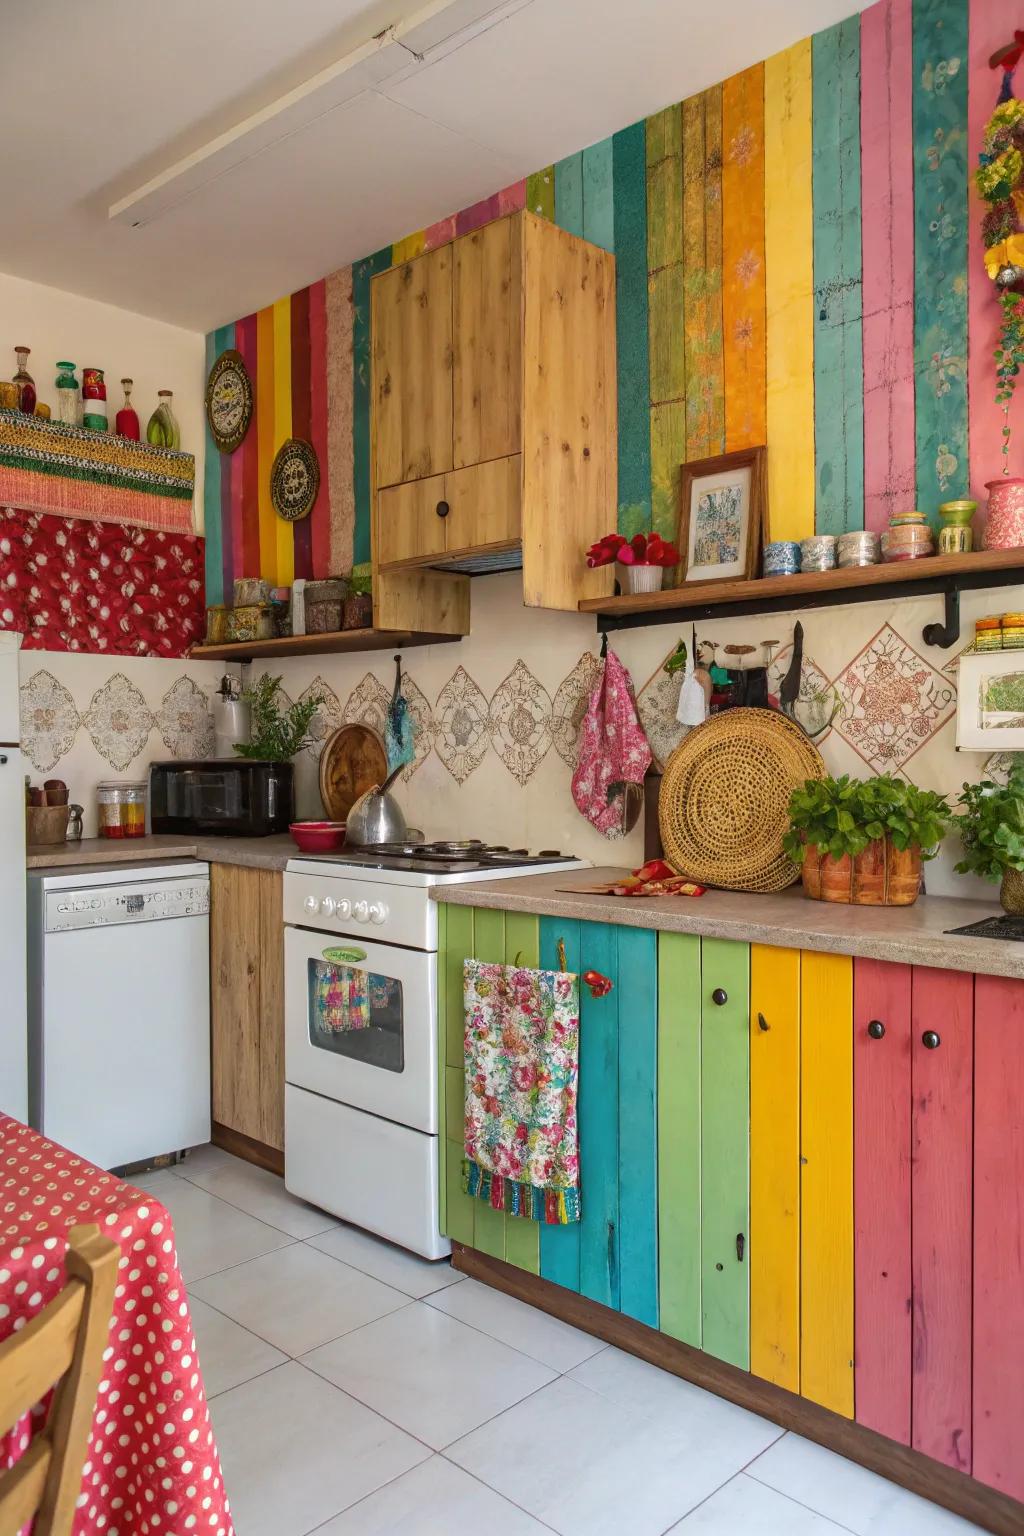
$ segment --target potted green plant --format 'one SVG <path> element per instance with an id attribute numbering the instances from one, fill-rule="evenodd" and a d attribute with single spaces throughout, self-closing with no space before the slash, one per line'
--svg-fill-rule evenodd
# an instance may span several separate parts
<path id="1" fill-rule="evenodd" d="M 987 779 L 977 784 L 965 784 L 957 803 L 964 808 L 955 822 L 964 847 L 964 857 L 955 867 L 960 873 L 976 873 L 986 880 L 1000 883 L 1000 902 L 1006 912 L 1024 916 L 1024 765 L 1017 765 L 1011 771 L 1005 787 Z"/>
<path id="2" fill-rule="evenodd" d="M 373 607 L 371 591 L 371 574 L 367 571 L 353 571 L 347 578 L 347 593 L 344 604 L 343 617 L 343 626 L 344 630 L 371 628 L 373 623 Z"/>
<path id="3" fill-rule="evenodd" d="M 915 901 L 920 889 L 922 860 L 932 857 L 948 829 L 952 814 L 944 796 L 887 774 L 861 781 L 846 775 L 808 781 L 793 792 L 789 805 L 790 827 L 783 840 L 786 853 L 801 866 L 804 892 L 813 899 L 871 905 L 909 905 Z"/>
<path id="4" fill-rule="evenodd" d="M 251 712 L 250 739 L 248 743 L 235 743 L 234 751 L 243 758 L 288 763 L 311 741 L 309 729 L 314 716 L 322 701 L 320 694 L 310 695 L 282 710 L 279 696 L 281 677 L 263 673 L 243 694 L 243 699 L 249 703 Z"/>

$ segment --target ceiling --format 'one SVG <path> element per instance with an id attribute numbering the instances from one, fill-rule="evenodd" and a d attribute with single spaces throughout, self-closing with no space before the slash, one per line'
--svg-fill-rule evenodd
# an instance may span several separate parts
<path id="1" fill-rule="evenodd" d="M 17 148 L 0 159 L 0 269 L 203 332 L 244 314 L 764 57 L 864 6 L 864 0 L 732 0 L 725 12 L 703 0 L 295 0 L 164 0 L 104 0 L 86 7 L 61 0 L 5 8 L 0 91 L 19 127 Z"/>

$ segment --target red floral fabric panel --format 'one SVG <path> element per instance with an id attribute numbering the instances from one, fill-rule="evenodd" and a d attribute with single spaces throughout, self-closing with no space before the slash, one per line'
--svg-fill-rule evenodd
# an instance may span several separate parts
<path id="1" fill-rule="evenodd" d="M 203 538 L 83 519 L 69 519 L 12 508 L 0 508 L 0 628 L 23 631 L 25 648 L 138 656 L 183 657 L 204 632 Z"/>

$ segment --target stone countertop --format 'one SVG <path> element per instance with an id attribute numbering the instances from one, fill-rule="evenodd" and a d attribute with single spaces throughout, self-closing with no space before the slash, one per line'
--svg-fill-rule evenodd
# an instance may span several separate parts
<path id="1" fill-rule="evenodd" d="M 769 895 L 709 890 L 700 898 L 671 897 L 631 898 L 587 893 L 586 888 L 621 878 L 627 871 L 607 867 L 431 887 L 429 893 L 436 902 L 522 912 L 844 954 L 1024 979 L 1024 943 L 951 935 L 945 931 L 1001 913 L 997 898 L 990 903 L 924 895 L 910 907 L 874 907 L 813 901 L 805 897 L 799 884 L 780 894 Z"/>
<path id="2" fill-rule="evenodd" d="M 79 869 L 93 865 L 121 863 L 151 864 L 155 861 L 197 858 L 204 861 L 283 871 L 288 860 L 299 854 L 289 835 L 283 834 L 260 838 L 167 835 L 157 834 L 135 839 L 120 839 L 95 838 L 52 846 L 30 846 L 27 851 L 27 866 L 30 870 Z"/>

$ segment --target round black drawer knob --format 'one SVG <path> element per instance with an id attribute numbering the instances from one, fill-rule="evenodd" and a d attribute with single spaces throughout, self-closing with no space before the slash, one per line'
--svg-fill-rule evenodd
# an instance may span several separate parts
<path id="1" fill-rule="evenodd" d="M 449 516 L 450 508 L 449 504 L 446 500 L 442 500 L 437 503 L 436 510 L 437 515 L 441 518 Z"/>
<path id="2" fill-rule="evenodd" d="M 922 1043 L 926 1049 L 933 1050 L 939 1047 L 941 1042 L 939 1034 L 931 1029 L 923 1033 L 922 1038 Z"/>
<path id="3" fill-rule="evenodd" d="M 883 1038 L 885 1034 L 885 1026 L 880 1020 L 873 1020 L 869 1022 L 867 1031 L 870 1037 L 875 1040 L 879 1040 Z"/>
<path id="4" fill-rule="evenodd" d="M 712 995 L 712 1001 L 718 1006 L 722 1006 L 728 1001 L 728 997 L 726 991 L 720 987 L 713 990 Z"/>

